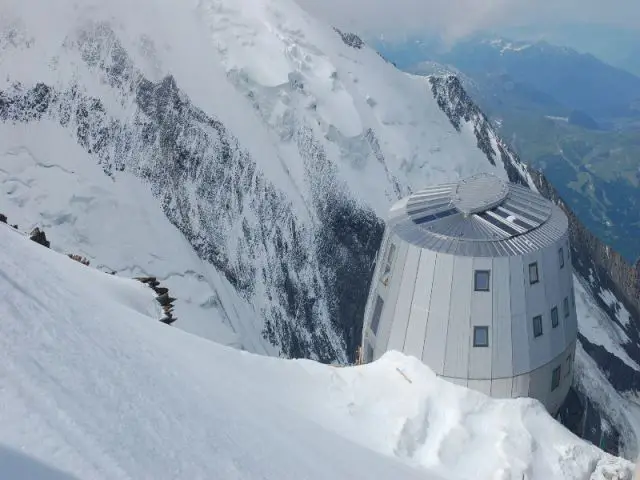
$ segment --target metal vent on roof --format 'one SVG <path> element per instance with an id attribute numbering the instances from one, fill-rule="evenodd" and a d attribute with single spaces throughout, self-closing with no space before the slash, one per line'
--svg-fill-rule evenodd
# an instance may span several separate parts
<path id="1" fill-rule="evenodd" d="M 484 174 L 479 174 L 461 181 L 457 184 L 454 195 L 452 199 L 453 203 L 460 212 L 467 215 L 479 212 L 483 212 L 501 203 L 505 198 L 509 192 L 509 188 L 506 182 L 492 175 Z"/>

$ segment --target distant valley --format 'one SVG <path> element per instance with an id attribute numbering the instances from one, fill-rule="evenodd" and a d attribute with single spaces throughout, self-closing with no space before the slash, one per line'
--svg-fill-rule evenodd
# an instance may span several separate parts
<path id="1" fill-rule="evenodd" d="M 424 75 L 447 72 L 458 75 L 467 90 L 527 163 L 543 170 L 567 201 L 592 231 L 632 262 L 640 256 L 640 127 L 640 79 L 632 74 L 604 63 L 593 56 L 543 42 L 534 43 L 516 42 L 501 38 L 476 37 L 465 41 L 445 52 L 437 42 L 425 40 L 413 40 L 400 43 L 378 43 L 377 47 L 383 56 L 408 72 Z"/>

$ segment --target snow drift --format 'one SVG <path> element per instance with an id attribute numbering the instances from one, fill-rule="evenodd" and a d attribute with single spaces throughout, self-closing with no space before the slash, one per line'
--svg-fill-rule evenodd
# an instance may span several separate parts
<path id="1" fill-rule="evenodd" d="M 440 380 L 419 361 L 392 352 L 372 365 L 342 369 L 304 360 L 285 360 L 259 356 L 222 346 L 157 322 L 160 312 L 151 290 L 134 280 L 118 278 L 87 267 L 32 242 L 6 226 L 0 224 L 0 379 L 1 430 L 0 469 L 18 479 L 31 471 L 49 471 L 51 478 L 274 478 L 416 478 L 577 479 L 631 479 L 632 464 L 606 454 L 569 433 L 534 400 L 498 401 Z"/>

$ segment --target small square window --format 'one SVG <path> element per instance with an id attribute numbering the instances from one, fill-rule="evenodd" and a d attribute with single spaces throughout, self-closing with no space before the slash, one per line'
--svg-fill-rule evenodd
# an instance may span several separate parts
<path id="1" fill-rule="evenodd" d="M 386 264 L 385 272 L 389 271 L 393 262 L 395 258 L 396 247 L 395 244 L 391 244 L 388 253 L 387 257 Z"/>
<path id="2" fill-rule="evenodd" d="M 539 282 L 539 277 L 538 266 L 537 262 L 536 262 L 529 264 L 529 272 L 530 284 L 535 284 Z"/>
<path id="3" fill-rule="evenodd" d="M 561 270 L 563 268 L 564 268 L 565 263 L 564 252 L 563 248 L 560 248 L 558 252 L 559 256 L 559 262 Z"/>
<path id="4" fill-rule="evenodd" d="M 569 317 L 570 313 L 569 305 L 569 301 L 568 297 L 565 297 L 563 302 L 563 306 L 564 316 L 565 318 Z"/>
<path id="5" fill-rule="evenodd" d="M 371 327 L 372 330 L 375 336 L 377 332 L 382 311 L 384 304 L 384 302 L 378 294 L 376 301 L 372 318 Z"/>
<path id="6" fill-rule="evenodd" d="M 388 284 L 391 274 L 396 253 L 396 246 L 393 244 L 391 244 L 388 251 L 383 272 L 381 278 L 381 280 L 384 285 Z"/>
<path id="7" fill-rule="evenodd" d="M 474 291 L 490 291 L 490 271 L 486 270 L 476 270 L 474 278 Z"/>
<path id="8" fill-rule="evenodd" d="M 559 387 L 560 383 L 561 373 L 561 366 L 558 366 L 553 370 L 552 374 L 551 391 L 555 390 Z"/>
<path id="9" fill-rule="evenodd" d="M 373 361 L 374 351 L 373 347 L 369 344 L 367 344 L 366 349 L 366 354 L 365 363 L 368 363 Z"/>
<path id="10" fill-rule="evenodd" d="M 571 372 L 572 364 L 572 358 L 571 354 L 566 358 L 565 367 L 565 377 L 569 376 Z"/>
<path id="11" fill-rule="evenodd" d="M 559 319 L 558 308 L 554 306 L 551 311 L 551 313 L 552 327 L 555 328 L 557 327 L 559 323 Z"/>
<path id="12" fill-rule="evenodd" d="M 489 347 L 489 336 L 488 338 L 489 326 L 475 326 L 474 328 L 473 347 Z"/>
<path id="13" fill-rule="evenodd" d="M 542 335 L 543 334 L 542 317 L 543 316 L 539 315 L 533 318 L 533 327 L 534 337 L 538 337 Z"/>

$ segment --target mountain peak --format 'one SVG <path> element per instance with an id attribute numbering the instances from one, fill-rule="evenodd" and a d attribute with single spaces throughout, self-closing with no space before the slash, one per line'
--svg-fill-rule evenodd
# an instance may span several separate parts
<path id="1" fill-rule="evenodd" d="M 482 42 L 500 50 L 503 55 L 506 51 L 519 52 L 527 49 L 532 48 L 532 44 L 525 42 L 512 41 L 504 38 L 495 38 L 491 39 L 486 39 Z"/>

